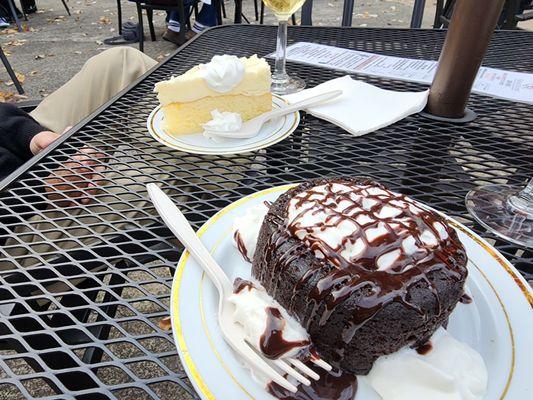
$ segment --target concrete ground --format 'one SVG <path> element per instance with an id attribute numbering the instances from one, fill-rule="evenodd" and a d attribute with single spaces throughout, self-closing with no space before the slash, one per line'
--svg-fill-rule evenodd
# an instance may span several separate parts
<path id="1" fill-rule="evenodd" d="M 40 99 L 54 90 L 73 76 L 88 58 L 108 48 L 102 41 L 106 38 L 117 35 L 118 28 L 116 0 L 77 0 L 68 2 L 72 15 L 68 16 L 64 8 L 59 0 L 36 0 L 38 12 L 29 16 L 29 21 L 25 22 L 26 32 L 19 33 L 13 28 L 0 31 L 0 43 L 23 84 L 27 94 L 21 97 L 16 95 L 16 91 L 4 68 L 0 66 L 0 101 L 18 101 L 28 99 Z M 353 26 L 386 27 L 409 27 L 414 0 L 364 0 L 356 2 L 353 18 Z M 343 0 L 314 0 L 314 25 L 340 25 Z M 154 42 L 146 41 L 145 52 L 156 60 L 162 60 L 175 48 L 174 44 L 161 40 L 161 36 L 165 29 L 165 12 L 156 12 L 154 18 L 158 40 Z M 134 3 L 122 0 L 123 20 L 137 21 L 136 10 Z M 435 0 L 428 0 L 426 4 L 423 27 L 431 27 L 435 10 Z M 255 24 L 253 0 L 245 0 L 243 6 L 244 14 Z M 227 17 L 224 23 L 231 23 L 233 16 L 233 1 L 226 1 Z M 272 14 L 266 9 L 265 23 L 274 24 L 275 20 Z"/>
<path id="2" fill-rule="evenodd" d="M 118 28 L 116 0 L 77 0 L 68 2 L 72 15 L 68 16 L 59 0 L 36 0 L 38 12 L 29 16 L 29 21 L 25 22 L 26 32 L 19 33 L 14 29 L 0 30 L 0 42 L 13 67 L 23 81 L 27 99 L 40 99 L 54 90 L 74 75 L 88 58 L 109 47 L 101 42 L 106 38 L 117 35 Z M 412 9 L 413 0 L 364 0 L 355 3 L 353 26 L 405 27 L 409 25 Z M 319 25 L 340 25 L 343 0 L 314 0 L 314 24 Z M 156 60 L 163 60 L 176 46 L 160 39 L 165 29 L 165 12 L 156 12 L 154 18 L 158 40 L 154 42 L 146 41 L 145 52 Z M 4 68 L 0 66 L 0 101 L 15 101 L 23 99 L 15 95 L 16 91 Z M 137 21 L 136 9 L 134 3 L 122 0 L 123 20 Z M 427 4 L 424 22 L 425 27 L 431 27 L 434 10 L 434 1 L 429 0 Z M 245 0 L 243 6 L 245 15 L 254 23 L 253 0 Z M 224 23 L 231 23 L 233 16 L 233 1 L 226 1 L 227 17 Z M 271 13 L 266 9 L 265 23 L 274 24 L 275 20 Z"/>

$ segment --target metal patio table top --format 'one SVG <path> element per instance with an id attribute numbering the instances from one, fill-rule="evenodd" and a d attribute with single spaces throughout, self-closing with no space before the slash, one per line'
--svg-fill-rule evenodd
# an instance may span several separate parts
<path id="1" fill-rule="evenodd" d="M 148 114 L 158 103 L 152 91 L 155 83 L 210 59 L 214 54 L 265 55 L 274 51 L 276 27 L 236 25 L 214 28 L 202 34 L 76 126 L 74 130 L 0 184 L 0 241 L 0 399 L 51 398 L 189 399 L 196 396 L 180 364 L 170 332 L 161 329 L 157 323 L 168 314 L 173 270 L 181 250 L 155 214 L 143 186 L 148 182 L 158 182 L 179 204 L 196 228 L 223 207 L 248 194 L 270 187 L 317 177 L 343 175 L 367 175 L 458 219 L 489 240 L 494 239 L 472 221 L 464 206 L 465 195 L 473 186 L 495 182 L 524 184 L 533 173 L 533 106 L 472 94 L 469 105 L 479 116 L 472 122 L 462 125 L 438 122 L 415 115 L 373 133 L 358 138 L 329 123 L 304 114 L 298 129 L 291 137 L 265 150 L 233 156 L 198 156 L 171 150 L 152 140 L 145 127 Z M 446 32 L 437 30 L 423 30 L 299 27 L 289 29 L 289 42 L 308 41 L 395 56 L 437 60 Z M 107 169 L 93 179 L 101 186 L 89 205 L 66 205 L 45 197 L 43 179 L 63 161 L 87 144 L 104 153 Z M 516 71 L 533 72 L 533 60 L 528 53 L 533 44 L 533 33 L 498 31 L 494 36 L 483 65 Z M 492 242 L 527 278 L 532 278 L 533 252 L 498 240 Z M 305 79 L 310 87 L 345 73 L 288 62 L 288 69 Z M 426 89 L 423 85 L 354 74 L 357 78 L 382 87 L 401 91 Z"/>

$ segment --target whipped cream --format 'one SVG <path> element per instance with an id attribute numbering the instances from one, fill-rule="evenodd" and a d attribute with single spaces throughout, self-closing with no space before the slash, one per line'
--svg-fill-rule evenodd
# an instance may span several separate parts
<path id="1" fill-rule="evenodd" d="M 208 86 L 213 90 L 220 93 L 227 93 L 237 86 L 243 79 L 245 72 L 245 67 L 242 61 L 238 57 L 231 55 L 218 55 L 213 57 L 209 63 L 199 65 L 199 72 Z"/>
<path id="2" fill-rule="evenodd" d="M 347 262 L 354 263 L 363 258 L 370 247 L 376 247 L 383 240 L 392 237 L 396 240 L 400 240 L 399 247 L 381 255 L 377 259 L 374 268 L 380 271 L 402 272 L 412 268 L 416 262 L 427 256 L 449 237 L 446 226 L 437 220 L 420 228 L 423 214 L 429 217 L 429 212 L 410 198 L 376 186 L 350 185 L 335 183 L 329 183 L 314 187 L 296 195 L 290 200 L 288 208 L 288 227 L 299 239 L 307 243 L 317 258 L 321 259 L 337 253 Z M 413 262 L 402 265 L 400 271 L 391 271 L 402 257 Z M 338 259 L 330 260 L 335 263 L 339 263 Z"/>
<path id="3" fill-rule="evenodd" d="M 237 289 L 234 294 L 229 297 L 229 301 L 235 305 L 235 310 L 233 316 L 235 322 L 241 324 L 244 328 L 247 340 L 260 351 L 264 353 L 265 335 L 269 328 L 267 323 L 269 319 L 268 309 L 276 309 L 279 314 L 282 327 L 281 337 L 284 342 L 291 343 L 302 343 L 301 345 L 293 346 L 286 346 L 287 351 L 283 353 L 280 357 L 293 357 L 304 348 L 310 345 L 309 336 L 305 329 L 292 317 L 287 312 L 279 303 L 269 296 L 265 289 L 257 282 L 253 281 L 241 281 L 241 285 Z"/>
<path id="4" fill-rule="evenodd" d="M 216 132 L 237 132 L 241 129 L 242 125 L 242 119 L 240 114 L 231 112 L 221 112 L 217 109 L 210 112 L 213 119 L 202 125 L 204 129 L 203 135 L 208 138 L 212 139 L 216 142 L 219 138 L 211 133 Z"/>
<path id="5" fill-rule="evenodd" d="M 248 208 L 243 216 L 235 218 L 233 225 L 233 243 L 241 253 L 245 259 L 249 262 L 253 259 L 259 234 L 264 218 L 268 211 L 269 207 L 265 202 L 263 202 L 255 206 Z"/>
<path id="6" fill-rule="evenodd" d="M 378 358 L 366 378 L 374 390 L 385 400 L 411 400 L 415 398 L 427 400 L 478 400 L 483 398 L 487 389 L 488 373 L 481 355 L 469 346 L 457 340 L 444 329 L 440 327 L 431 338 L 432 349 L 426 355 L 420 355 L 412 348 L 405 348 L 395 353 Z"/>

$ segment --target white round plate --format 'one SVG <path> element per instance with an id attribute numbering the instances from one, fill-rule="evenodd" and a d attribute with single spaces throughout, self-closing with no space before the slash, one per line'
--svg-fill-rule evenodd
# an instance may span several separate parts
<path id="1" fill-rule="evenodd" d="M 450 318 L 448 329 L 455 338 L 468 344 L 480 353 L 486 363 L 489 379 L 486 400 L 518 400 L 530 398 L 533 392 L 533 380 L 531 376 L 531 361 L 533 357 L 533 343 L 530 336 L 533 331 L 532 309 L 533 301 L 532 290 L 521 276 L 501 254 L 473 232 L 451 218 L 447 218 L 458 234 L 467 251 L 469 259 L 469 275 L 465 290 L 474 299 L 471 304 L 458 304 Z M 236 400 L 253 399 L 273 399 L 262 387 L 252 379 L 250 373 L 223 340 L 217 324 L 217 308 L 218 296 L 214 287 L 193 259 L 185 252 L 179 262 L 173 283 L 171 298 L 171 312 L 173 333 L 181 360 L 192 383 L 202 399 Z M 250 277 L 250 264 L 244 260 L 236 248 L 232 245 L 231 230 L 234 218 L 243 215 L 246 209 L 266 200 L 273 201 L 292 185 L 287 185 L 258 192 L 233 203 L 214 215 L 197 233 L 232 281 L 236 277 Z M 380 400 L 379 396 L 361 378 L 356 400 Z"/>
<path id="2" fill-rule="evenodd" d="M 219 155 L 228 154 L 236 154 L 253 151 L 268 147 L 286 138 L 295 130 L 299 123 L 300 118 L 298 111 L 266 122 L 255 137 L 246 139 L 231 139 L 218 143 L 205 137 L 200 133 L 181 135 L 171 135 L 166 133 L 162 127 L 162 123 L 164 116 L 161 106 L 157 106 L 150 114 L 147 121 L 147 127 L 152 137 L 161 143 L 173 149 L 195 154 Z M 283 99 L 277 96 L 273 95 L 272 100 L 272 109 L 281 108 L 287 103 Z"/>

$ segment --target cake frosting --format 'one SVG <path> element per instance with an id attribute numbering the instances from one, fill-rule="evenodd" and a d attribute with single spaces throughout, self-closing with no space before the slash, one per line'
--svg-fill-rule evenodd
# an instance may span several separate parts
<path id="1" fill-rule="evenodd" d="M 376 186 L 366 185 L 349 185 L 338 183 L 329 183 L 311 188 L 298 194 L 290 200 L 288 210 L 288 228 L 293 235 L 305 242 L 318 258 L 326 258 L 338 267 L 354 264 L 360 265 L 367 269 L 400 273 L 411 269 L 418 262 L 426 258 L 448 238 L 448 232 L 443 223 L 434 219 L 431 214 L 410 198 Z M 391 242 L 398 244 L 391 247 Z"/>
<path id="2" fill-rule="evenodd" d="M 182 75 L 173 77 L 168 80 L 156 83 L 155 88 L 159 102 L 164 106 L 173 103 L 180 103 L 191 102 L 209 96 L 216 96 L 230 91 L 235 95 L 240 94 L 250 96 L 255 96 L 270 93 L 270 67 L 265 60 L 256 56 L 238 58 L 234 55 L 213 56 L 211 62 L 194 67 Z"/>

